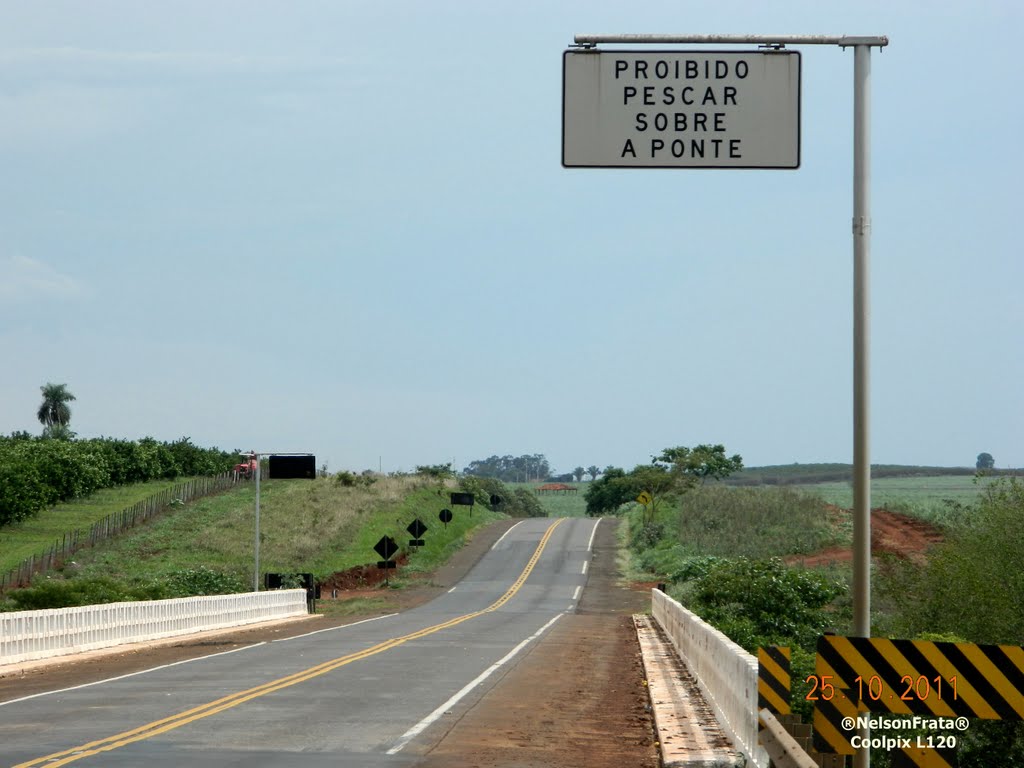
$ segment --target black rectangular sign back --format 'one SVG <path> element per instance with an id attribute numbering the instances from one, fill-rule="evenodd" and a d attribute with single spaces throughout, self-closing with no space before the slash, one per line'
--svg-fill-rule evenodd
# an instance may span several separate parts
<path id="1" fill-rule="evenodd" d="M 269 477 L 275 479 L 314 479 L 316 475 L 315 455 L 270 455 L 269 460 Z"/>

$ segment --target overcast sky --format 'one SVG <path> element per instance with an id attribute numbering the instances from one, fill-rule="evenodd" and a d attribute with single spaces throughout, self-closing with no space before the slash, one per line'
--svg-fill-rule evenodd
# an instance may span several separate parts
<path id="1" fill-rule="evenodd" d="M 852 461 L 852 49 L 802 46 L 801 168 L 797 171 L 564 169 L 561 165 L 562 54 L 576 33 L 753 33 L 889 35 L 890 47 L 872 52 L 872 462 L 970 466 L 984 450 L 1001 466 L 1024 466 L 1022 211 L 1024 80 L 1016 47 L 1024 9 L 1019 2 L 531 2 L 2 2 L 0 7 L 0 432 L 38 431 L 39 385 L 65 382 L 74 394 L 72 428 L 81 436 L 179 438 L 227 449 L 313 452 L 332 469 L 396 469 L 505 454 L 544 453 L 559 472 L 584 464 L 633 466 L 668 446 L 720 442 L 752 465 Z"/>

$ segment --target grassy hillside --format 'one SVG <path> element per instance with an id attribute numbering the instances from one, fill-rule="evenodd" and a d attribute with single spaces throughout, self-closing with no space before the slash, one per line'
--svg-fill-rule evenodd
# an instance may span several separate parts
<path id="1" fill-rule="evenodd" d="M 477 506 L 472 514 L 458 506 L 447 529 L 438 519 L 438 512 L 447 505 L 449 488 L 421 477 L 380 478 L 371 485 L 346 486 L 331 477 L 307 481 L 265 481 L 261 488 L 261 572 L 312 572 L 319 579 L 354 566 L 373 563 L 380 559 L 372 547 L 384 534 L 393 537 L 404 550 L 410 538 L 405 527 L 417 516 L 430 528 L 424 537 L 426 546 L 411 554 L 404 575 L 431 570 L 460 546 L 473 528 L 504 516 Z M 92 549 L 81 550 L 61 571 L 37 576 L 34 584 L 47 581 L 86 582 L 103 578 L 113 583 L 110 590 L 128 597 L 164 597 L 167 588 L 194 579 L 196 569 L 206 569 L 222 576 L 223 591 L 252 584 L 254 537 L 254 484 L 246 484 L 166 513 L 151 522 Z"/>
<path id="2" fill-rule="evenodd" d="M 18 566 L 21 561 L 46 549 L 65 534 L 78 529 L 86 530 L 94 523 L 111 514 L 119 512 L 188 478 L 153 481 L 99 490 L 85 498 L 58 504 L 43 511 L 36 516 L 20 522 L 0 526 L 0 574 Z"/>

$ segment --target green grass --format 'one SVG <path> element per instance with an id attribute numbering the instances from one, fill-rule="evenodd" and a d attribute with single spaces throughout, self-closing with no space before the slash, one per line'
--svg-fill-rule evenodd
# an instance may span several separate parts
<path id="1" fill-rule="evenodd" d="M 521 483 L 505 483 L 509 488 L 525 488 L 534 492 L 541 505 L 547 513 L 548 517 L 586 517 L 586 507 L 585 494 L 591 481 L 578 482 L 568 483 L 578 488 L 577 493 L 548 492 L 540 493 L 535 491 L 543 482 Z"/>
<path id="2" fill-rule="evenodd" d="M 382 597 L 372 597 L 368 598 L 353 598 L 342 600 L 319 600 L 316 604 L 316 614 L 330 617 L 342 617 L 382 612 L 389 608 L 389 603 Z"/>
<path id="3" fill-rule="evenodd" d="M 164 480 L 100 490 L 86 498 L 58 505 L 43 511 L 34 518 L 0 527 L 0 573 L 5 573 L 19 565 L 24 559 L 41 553 L 66 534 L 78 529 L 86 530 L 94 523 L 110 514 L 119 512 L 180 482 L 185 482 L 186 477 L 173 480 Z"/>
<path id="4" fill-rule="evenodd" d="M 454 520 L 445 528 L 436 515 L 446 504 L 448 490 L 419 478 L 383 478 L 370 487 L 345 487 L 329 477 L 308 481 L 265 481 L 261 488 L 261 572 L 311 572 L 321 580 L 332 573 L 381 559 L 372 548 L 382 535 L 390 535 L 404 549 L 411 537 L 404 528 L 418 515 L 428 527 L 424 547 L 410 557 L 408 574 L 430 570 L 452 554 L 476 526 L 503 516 L 484 509 L 466 510 L 456 507 Z M 74 566 L 66 567 L 67 573 L 87 577 L 107 576 L 129 584 L 145 584 L 163 579 L 176 571 L 202 566 L 238 576 L 251 583 L 254 545 L 254 484 L 247 484 L 181 507 L 102 545 L 76 553 Z"/>
<path id="5" fill-rule="evenodd" d="M 839 543 L 845 543 L 821 501 L 813 496 L 788 487 L 744 488 L 728 488 L 721 486 L 697 487 L 682 495 L 678 508 L 678 541 L 689 553 L 722 556 L 744 556 L 754 559 L 811 553 Z"/>
<path id="6" fill-rule="evenodd" d="M 936 524 L 946 524 L 957 517 L 951 508 L 957 504 L 974 504 L 994 478 L 983 478 L 975 482 L 974 476 L 947 476 L 898 477 L 873 479 L 871 485 L 871 505 L 909 514 Z M 845 508 L 851 508 L 853 503 L 851 485 L 847 482 L 831 482 L 800 486 L 804 490 L 818 496 L 828 503 Z"/>

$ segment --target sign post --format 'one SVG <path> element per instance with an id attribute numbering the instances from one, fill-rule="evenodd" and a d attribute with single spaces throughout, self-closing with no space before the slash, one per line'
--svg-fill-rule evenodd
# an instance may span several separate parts
<path id="1" fill-rule="evenodd" d="M 260 501 L 261 457 L 269 456 L 303 457 L 315 469 L 315 457 L 311 454 L 297 454 L 291 453 L 283 454 L 267 452 L 259 452 L 251 451 L 240 454 L 255 461 L 255 489 L 254 556 L 253 592 L 258 592 L 260 583 Z M 315 470 L 312 474 L 298 475 L 286 475 L 290 477 L 307 477 L 315 479 Z"/>
<path id="2" fill-rule="evenodd" d="M 853 245 L 854 254 L 853 511 L 854 534 L 853 575 L 854 636 L 870 637 L 870 462 L 869 439 L 870 48 L 888 46 L 887 36 L 746 35 L 582 35 L 575 35 L 574 45 L 563 57 L 563 167 L 796 168 L 799 164 L 799 58 L 780 58 L 786 45 L 829 45 L 854 48 Z M 757 45 L 766 50 L 759 53 L 672 51 L 596 51 L 596 45 Z M 748 120 L 771 118 L 770 141 L 759 144 L 748 136 Z M 796 104 L 796 155 L 786 154 L 785 136 L 794 130 L 785 120 Z M 782 78 L 773 72 L 783 61 L 796 76 L 795 103 Z M 869 750 L 860 749 L 854 759 L 854 768 L 869 768 Z M 764 78 L 753 78 L 754 61 L 762 62 Z M 764 104 L 766 96 L 787 107 Z M 869 731 L 861 728 L 858 735 L 866 742 Z M 745 112 L 747 105 L 756 107 L 752 118 Z M 607 124 L 587 126 L 587 122 Z"/>

